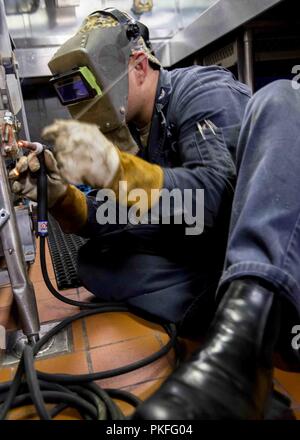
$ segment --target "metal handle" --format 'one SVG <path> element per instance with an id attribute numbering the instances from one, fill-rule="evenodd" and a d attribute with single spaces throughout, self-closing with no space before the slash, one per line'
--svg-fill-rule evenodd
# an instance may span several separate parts
<path id="1" fill-rule="evenodd" d="M 37 179 L 37 200 L 38 206 L 37 210 L 38 232 L 38 236 L 44 237 L 48 235 L 48 191 L 47 172 L 45 163 L 45 159 L 44 152 L 42 152 L 37 156 L 40 163 L 40 168 L 38 172 Z"/>

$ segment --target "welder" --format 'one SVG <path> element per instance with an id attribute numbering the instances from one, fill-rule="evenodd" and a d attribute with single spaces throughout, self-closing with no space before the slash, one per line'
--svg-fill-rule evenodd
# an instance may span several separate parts
<path id="1" fill-rule="evenodd" d="M 200 325 L 206 326 L 214 312 L 214 294 L 222 271 L 235 175 L 235 167 L 233 157 L 243 113 L 250 94 L 248 88 L 237 81 L 230 72 L 219 67 L 195 67 L 168 72 L 161 67 L 151 48 L 147 28 L 119 11 L 108 9 L 90 15 L 76 34 L 61 47 L 48 64 L 54 76 L 51 80 L 60 100 L 70 112 L 74 120 L 60 120 L 44 130 L 44 138 L 55 146 L 55 159 L 50 151 L 46 151 L 46 162 L 49 172 L 49 206 L 51 212 L 66 232 L 79 234 L 91 239 L 79 252 L 79 275 L 85 287 L 99 298 L 110 301 L 124 301 L 152 316 L 174 322 L 182 329 L 194 321 L 188 317 L 196 311 L 198 325 L 198 308 L 201 312 Z M 128 196 L 133 189 L 142 189 L 149 197 L 146 206 L 139 205 L 142 214 L 158 206 L 158 214 L 165 209 L 155 190 L 191 190 L 196 212 L 197 190 L 204 189 L 204 210 L 205 218 L 204 233 L 193 235 L 186 233 L 188 225 L 184 223 L 184 204 L 181 212 L 175 201 L 171 201 L 169 215 L 155 222 L 99 224 L 99 209 L 105 202 L 92 197 L 86 198 L 73 184 L 84 183 L 96 189 L 114 190 L 120 211 L 127 203 L 129 211 L 135 203 Z M 20 162 L 20 179 L 14 183 L 13 190 L 34 200 L 36 191 L 34 176 L 25 172 L 28 163 L 33 172 L 39 165 L 34 152 Z"/>
<path id="2" fill-rule="evenodd" d="M 103 300 L 124 301 L 146 316 L 176 323 L 181 334 L 197 334 L 206 331 L 218 304 L 217 312 L 209 330 L 204 348 L 174 373 L 154 396 L 141 407 L 136 417 L 168 419 L 233 418 L 262 418 L 272 386 L 272 355 L 281 336 L 281 322 L 300 308 L 296 293 L 296 277 L 277 266 L 278 252 L 286 252 L 286 241 L 277 252 L 268 241 L 269 215 L 273 214 L 275 232 L 277 216 L 288 215 L 275 209 L 269 214 L 263 210 L 273 196 L 274 187 L 273 174 L 265 171 L 265 152 L 269 143 L 260 134 L 263 123 L 269 128 L 266 115 L 273 96 L 268 89 L 249 103 L 250 91 L 223 68 L 194 66 L 169 72 L 161 67 L 151 48 L 147 28 L 120 11 L 109 9 L 90 14 L 77 34 L 63 45 L 48 64 L 53 74 L 52 82 L 62 104 L 67 106 L 74 120 L 56 121 L 44 130 L 44 138 L 54 144 L 54 155 L 49 151 L 45 152 L 48 175 L 50 211 L 66 232 L 78 234 L 91 239 L 79 252 L 79 275 L 86 288 Z M 170 204 L 169 222 L 164 218 L 161 190 L 192 190 L 192 215 L 196 210 L 197 190 L 204 189 L 204 231 L 197 235 L 186 234 L 185 203 L 179 211 L 176 203 Z M 149 196 L 146 203 L 139 203 L 139 209 L 144 217 L 155 207 L 159 222 L 102 222 L 98 215 L 104 203 L 102 189 L 110 190 L 111 203 L 117 202 L 118 211 L 135 206 L 129 192 L 142 189 Z M 14 192 L 36 200 L 36 181 L 33 173 L 39 168 L 37 159 L 32 152 L 16 166 L 20 176 L 13 186 Z M 236 174 L 236 163 L 239 171 L 224 272 L 221 281 Z M 100 191 L 96 197 L 85 197 L 73 184 L 84 183 Z M 279 165 L 277 170 L 283 196 L 287 188 L 282 182 Z M 265 178 L 266 194 L 255 185 Z M 274 167 L 277 157 L 273 158 L 269 149 L 268 159 Z M 277 96 L 282 97 L 284 86 L 278 86 Z M 277 147 L 278 136 L 270 145 Z M 255 202 L 259 193 L 261 202 Z M 281 239 L 288 240 L 288 233 Z"/>

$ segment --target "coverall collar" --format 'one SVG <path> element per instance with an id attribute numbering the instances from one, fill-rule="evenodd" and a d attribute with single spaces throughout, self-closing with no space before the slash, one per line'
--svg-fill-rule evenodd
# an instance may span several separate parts
<path id="1" fill-rule="evenodd" d="M 161 69 L 160 72 L 155 101 L 156 110 L 159 112 L 163 109 L 166 104 L 168 103 L 171 91 L 171 76 L 170 72 L 164 69 Z"/>

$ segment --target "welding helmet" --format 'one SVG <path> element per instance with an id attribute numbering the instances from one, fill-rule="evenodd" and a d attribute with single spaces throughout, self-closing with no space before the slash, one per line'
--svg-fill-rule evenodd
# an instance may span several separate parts
<path id="1" fill-rule="evenodd" d="M 82 121 L 96 124 L 102 132 L 116 145 L 123 150 L 136 153 L 138 148 L 129 131 L 126 124 L 126 117 L 128 97 L 128 65 L 130 56 L 136 51 L 142 50 L 152 63 L 160 65 L 151 48 L 147 27 L 121 11 L 112 8 L 108 8 L 103 10 L 94 12 L 87 17 L 78 31 L 73 37 L 66 41 L 54 55 L 48 65 L 53 75 L 51 82 L 62 104 L 67 107 L 73 118 Z"/>

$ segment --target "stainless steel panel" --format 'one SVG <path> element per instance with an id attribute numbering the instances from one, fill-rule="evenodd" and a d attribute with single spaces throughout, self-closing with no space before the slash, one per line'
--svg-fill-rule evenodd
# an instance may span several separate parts
<path id="1" fill-rule="evenodd" d="M 79 6 L 80 4 L 80 0 L 55 0 L 55 3 L 58 8 L 61 8 L 73 6 Z"/>
<path id="2" fill-rule="evenodd" d="M 244 24 L 270 8 L 284 1 L 282 0 L 219 0 L 202 14 L 192 23 L 179 32 L 169 41 L 170 59 L 170 65 L 175 64 L 185 58 Z"/>
<path id="3" fill-rule="evenodd" d="M 20 236 L 17 224 L 16 216 L 12 202 L 6 167 L 2 154 L 0 154 L 0 204 L 3 209 L 9 213 L 10 217 L 8 221 L 1 226 L 0 231 L 0 238 L 7 267 L 14 297 L 18 307 L 19 316 L 24 333 L 28 336 L 39 334 L 39 322 L 38 313 L 34 289 L 27 272 Z"/>
<path id="4" fill-rule="evenodd" d="M 8 285 L 10 282 L 10 280 L 8 272 L 6 269 L 0 269 L 0 287 L 3 286 Z"/>
<path id="5" fill-rule="evenodd" d="M 128 12 L 144 23 L 149 27 L 151 40 L 157 42 L 163 40 L 162 58 L 168 60 L 168 40 L 190 23 L 216 0 L 175 0 L 153 1 L 153 9 L 149 12 L 138 15 L 133 13 L 133 0 L 97 0 L 81 1 L 78 7 L 67 7 L 67 3 L 74 4 L 77 0 L 57 0 L 57 2 L 46 2 L 41 0 L 39 9 L 34 14 L 16 14 L 8 16 L 8 26 L 17 48 L 29 49 L 44 47 L 59 46 L 76 32 L 85 17 L 93 11 L 112 6 Z M 22 75 L 29 76 L 33 70 L 33 76 L 43 76 L 49 73 L 46 67 L 41 66 L 47 60 L 44 56 L 42 63 L 34 60 L 32 68 L 24 53 L 21 62 L 20 60 Z M 65 7 L 56 7 L 58 1 L 60 6 L 65 5 Z"/>
<path id="6" fill-rule="evenodd" d="M 5 18 L 5 14 L 4 5 L 0 0 L 0 49 L 1 57 L 5 59 L 11 56 L 11 44 L 9 36 L 7 23 Z"/>
<path id="7" fill-rule="evenodd" d="M 17 305 L 22 329 L 29 339 L 34 338 L 38 335 L 39 329 L 39 321 L 36 300 L 33 286 L 28 275 L 18 228 L 15 211 L 12 200 L 10 186 L 7 173 L 5 158 L 4 159 L 1 143 L 0 160 L 0 207 L 4 216 L 9 215 L 9 219 L 0 226 L 0 238 L 7 268 L 15 301 Z M 7 53 L 9 56 L 4 58 L 0 51 L 0 63 L 1 89 L 2 98 L 0 101 L 0 125 L 7 124 L 14 125 L 12 144 L 16 141 L 15 134 L 18 130 L 19 124 L 15 117 L 14 111 L 18 101 L 12 102 L 12 95 L 19 91 L 20 97 L 19 103 L 23 108 L 20 87 L 10 81 L 10 77 L 16 70 L 11 46 Z M 1 29 L 5 29 L 5 17 L 3 9 L 3 3 L 0 1 L 0 19 Z M 6 65 L 9 65 L 9 72 L 6 72 Z M 17 81 L 18 77 L 14 79 Z"/>
<path id="8" fill-rule="evenodd" d="M 35 258 L 36 248 L 35 239 L 33 231 L 33 226 L 30 214 L 28 208 L 19 206 L 15 207 L 17 223 L 18 228 L 20 235 L 21 242 L 23 250 L 24 258 L 26 263 L 30 263 L 34 262 Z M 0 240 L 0 258 L 4 257 L 3 248 Z M 1 226 L 1 213 L 2 209 L 0 209 L 0 228 Z"/>
<path id="9" fill-rule="evenodd" d="M 151 38 L 167 38 L 175 34 L 178 30 L 183 28 L 192 21 L 206 9 L 216 0 L 154 0 L 151 12 L 144 13 L 141 15 L 134 14 L 133 9 L 134 0 L 97 0 L 81 1 L 79 7 L 55 7 L 55 2 L 47 2 L 40 0 L 40 7 L 35 14 L 12 15 L 8 17 L 8 26 L 14 38 L 26 38 L 63 35 L 72 35 L 79 26 L 84 18 L 91 12 L 108 7 L 114 7 L 128 12 L 144 23 L 150 28 Z M 61 5 L 66 1 L 60 0 Z"/>
<path id="10" fill-rule="evenodd" d="M 19 73 L 21 78 L 30 78 L 47 76 L 51 76 L 51 73 L 48 67 L 48 63 L 54 54 L 57 50 L 59 46 L 55 47 L 42 48 L 22 49 L 16 49 L 15 52 L 19 65 Z"/>

